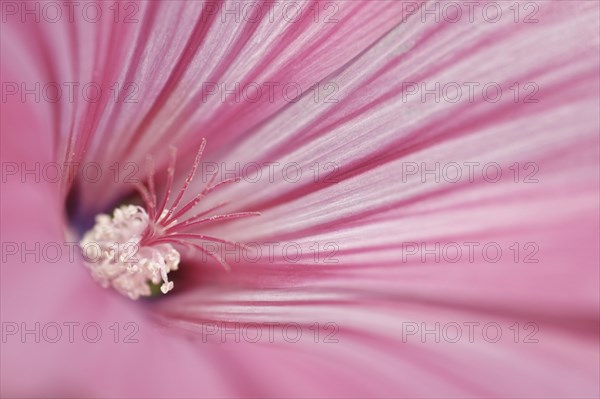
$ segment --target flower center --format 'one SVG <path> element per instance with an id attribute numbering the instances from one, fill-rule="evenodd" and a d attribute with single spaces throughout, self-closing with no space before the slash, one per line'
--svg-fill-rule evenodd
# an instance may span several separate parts
<path id="1" fill-rule="evenodd" d="M 229 203 L 222 203 L 209 209 L 191 216 L 187 216 L 205 196 L 214 190 L 226 184 L 239 181 L 239 178 L 225 180 L 215 183 L 216 170 L 213 174 L 205 188 L 188 202 L 181 206 L 184 195 L 194 177 L 206 144 L 203 140 L 192 167 L 178 195 L 170 202 L 170 197 L 174 175 L 176 156 L 176 150 L 172 147 L 170 164 L 167 170 L 165 193 L 159 204 L 154 183 L 153 157 L 148 157 L 148 185 L 136 184 L 145 204 L 145 208 L 132 205 L 124 205 L 114 210 L 112 217 L 105 214 L 96 215 L 96 225 L 85 234 L 80 244 L 84 254 L 85 265 L 91 272 L 93 278 L 105 288 L 111 286 L 122 294 L 132 299 L 152 295 L 152 287 L 162 283 L 160 290 L 164 295 L 173 289 L 173 282 L 168 279 L 169 272 L 179 268 L 180 254 L 173 245 L 196 249 L 204 253 L 222 265 L 226 270 L 230 270 L 229 265 L 215 252 L 200 244 L 207 242 L 213 244 L 239 246 L 240 244 L 223 239 L 195 232 L 199 225 L 207 223 L 260 215 L 258 212 L 243 212 L 209 215 Z"/>
<path id="2" fill-rule="evenodd" d="M 111 286 L 120 293 L 132 299 L 137 299 L 141 296 L 151 296 L 152 292 L 149 283 L 156 285 L 163 283 L 160 287 L 161 292 L 165 294 L 173 288 L 173 282 L 168 280 L 168 273 L 173 270 L 177 270 L 180 260 L 180 254 L 171 244 L 165 243 L 153 245 L 143 245 L 142 239 L 149 226 L 150 222 L 148 215 L 142 207 L 131 205 L 124 205 L 115 209 L 112 217 L 105 214 L 96 215 L 96 225 L 85 234 L 80 244 L 85 258 L 84 264 L 90 271 L 93 278 L 105 288 Z"/>

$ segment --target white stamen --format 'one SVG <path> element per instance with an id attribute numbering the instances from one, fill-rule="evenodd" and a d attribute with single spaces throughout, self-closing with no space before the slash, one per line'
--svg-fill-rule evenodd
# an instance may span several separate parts
<path id="1" fill-rule="evenodd" d="M 164 294 L 173 289 L 173 282 L 168 280 L 168 273 L 173 270 L 177 270 L 180 259 L 180 254 L 171 244 L 163 243 L 141 247 L 140 241 L 150 222 L 148 214 L 142 207 L 131 205 L 125 205 L 115 209 L 112 218 L 108 215 L 102 214 L 96 216 L 96 225 L 86 233 L 80 243 L 85 259 L 85 266 L 90 269 L 93 278 L 105 288 L 111 286 L 122 294 L 134 299 L 144 296 L 151 296 L 150 282 L 156 284 L 163 283 L 160 288 Z"/>

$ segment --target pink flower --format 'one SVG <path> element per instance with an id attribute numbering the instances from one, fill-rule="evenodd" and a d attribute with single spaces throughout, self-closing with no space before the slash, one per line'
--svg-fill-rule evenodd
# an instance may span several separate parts
<path id="1" fill-rule="evenodd" d="M 392 2 L 388 1 L 302 2 L 164 2 L 78 3 L 2 2 L 2 150 L 1 387 L 3 396 L 146 397 L 599 397 L 599 317 L 599 23 L 597 2 Z M 129 241 L 138 246 L 130 275 L 123 270 L 126 259 L 82 257 L 77 242 L 121 249 Z M 119 208 L 124 204 L 142 204 L 130 183 L 143 176 L 143 208 Z M 206 188 L 231 177 L 237 181 L 201 195 Z M 169 171 L 171 147 L 178 149 L 171 182 Z M 131 301 L 157 287 L 163 289 L 152 298 Z M 183 186 L 179 208 L 169 211 Z M 236 242 L 233 253 L 222 252 Z M 171 186 L 170 201 L 162 201 Z"/>

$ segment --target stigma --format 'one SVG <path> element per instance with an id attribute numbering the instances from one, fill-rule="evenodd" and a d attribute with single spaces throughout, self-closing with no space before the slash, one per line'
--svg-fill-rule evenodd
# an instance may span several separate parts
<path id="1" fill-rule="evenodd" d="M 230 267 L 217 253 L 206 248 L 202 243 L 242 245 L 225 239 L 203 234 L 197 231 L 203 224 L 211 222 L 224 222 L 234 219 L 261 215 L 257 212 L 245 212 L 213 214 L 228 203 L 223 203 L 201 212 L 190 215 L 202 199 L 214 190 L 227 184 L 237 182 L 239 177 L 216 182 L 216 170 L 212 175 L 207 185 L 189 201 L 181 202 L 194 177 L 207 141 L 203 140 L 196 155 L 193 165 L 177 195 L 171 199 L 176 157 L 176 150 L 171 148 L 171 159 L 166 172 L 166 182 L 164 188 L 164 194 L 159 203 L 154 180 L 154 166 L 152 157 L 148 157 L 147 185 L 135 184 L 144 202 L 144 207 L 135 205 L 123 205 L 115 209 L 112 215 L 100 214 L 96 216 L 93 228 L 85 233 L 80 243 L 84 258 L 84 265 L 90 272 L 94 280 L 105 288 L 111 287 L 121 294 L 135 300 L 141 297 L 153 296 L 153 287 L 160 286 L 160 290 L 164 295 L 173 290 L 174 284 L 169 278 L 169 273 L 179 268 L 181 257 L 178 248 L 185 248 L 203 252 L 229 272 Z"/>

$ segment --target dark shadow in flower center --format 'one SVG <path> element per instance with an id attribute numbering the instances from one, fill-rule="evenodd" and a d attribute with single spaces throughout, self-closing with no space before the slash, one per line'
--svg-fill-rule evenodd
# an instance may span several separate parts
<path id="1" fill-rule="evenodd" d="M 148 285 L 151 291 L 151 296 L 142 296 L 138 299 L 145 302 L 153 302 L 161 299 L 170 296 L 176 295 L 181 292 L 185 282 L 185 270 L 190 266 L 186 266 L 184 261 L 182 259 L 177 270 L 173 270 L 169 272 L 169 280 L 173 282 L 175 288 L 166 294 L 163 294 L 160 289 L 162 282 L 155 284 L 148 280 Z"/>
<path id="2" fill-rule="evenodd" d="M 136 191 L 132 190 L 107 206 L 99 208 L 99 212 L 90 213 L 84 211 L 80 205 L 81 187 L 77 182 L 74 182 L 67 196 L 65 207 L 65 213 L 67 216 L 69 225 L 80 240 L 88 230 L 92 229 L 96 222 L 95 221 L 96 216 L 101 213 L 112 216 L 114 209 L 122 205 L 128 204 L 144 206 L 143 200 Z"/>

